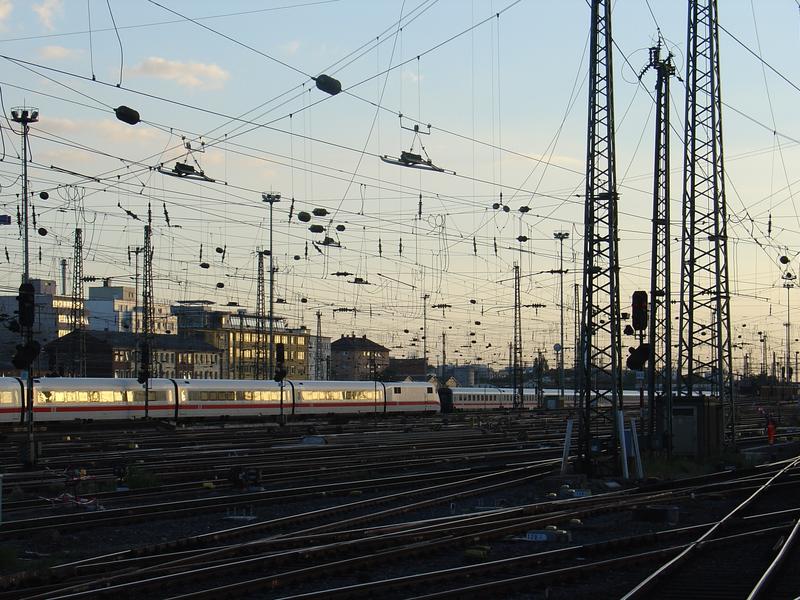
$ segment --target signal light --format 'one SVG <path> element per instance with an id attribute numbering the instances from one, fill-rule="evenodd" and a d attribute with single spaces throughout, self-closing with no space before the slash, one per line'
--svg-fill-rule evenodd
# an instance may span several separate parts
<path id="1" fill-rule="evenodd" d="M 275 357 L 276 367 L 274 375 L 274 380 L 279 383 L 284 380 L 288 372 L 285 368 L 285 347 L 284 343 L 279 343 L 275 345 Z"/>
<path id="2" fill-rule="evenodd" d="M 648 314 L 648 295 L 646 291 L 640 290 L 634 292 L 632 296 L 632 323 L 634 330 L 641 331 L 647 330 Z"/>
<path id="3" fill-rule="evenodd" d="M 22 327 L 33 327 L 35 320 L 35 294 L 33 285 L 29 283 L 24 283 L 19 286 L 18 305 L 19 322 Z"/>
<path id="4" fill-rule="evenodd" d="M 38 356 L 41 350 L 41 345 L 35 340 L 23 345 L 17 345 L 17 351 L 12 358 L 12 363 L 16 368 L 21 370 L 28 369 Z"/>
<path id="5" fill-rule="evenodd" d="M 137 378 L 138 383 L 145 385 L 150 377 L 150 349 L 149 344 L 146 342 L 141 345 L 140 352 L 140 367 Z"/>
<path id="6" fill-rule="evenodd" d="M 627 367 L 632 370 L 643 371 L 645 363 L 649 360 L 650 354 L 650 343 L 641 343 L 637 348 L 629 347 L 629 355 L 626 361 Z"/>

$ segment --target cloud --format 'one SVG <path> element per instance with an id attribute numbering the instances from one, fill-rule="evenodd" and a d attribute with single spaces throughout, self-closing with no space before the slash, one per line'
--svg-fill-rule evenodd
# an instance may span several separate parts
<path id="1" fill-rule="evenodd" d="M 216 89 L 221 88 L 229 77 L 229 73 L 217 65 L 194 62 L 185 62 L 169 60 L 159 57 L 149 57 L 128 71 L 129 75 L 149 76 L 172 81 L 188 87 L 200 87 L 208 89 Z"/>
<path id="2" fill-rule="evenodd" d="M 49 45 L 38 49 L 38 54 L 40 58 L 48 60 L 68 60 L 76 58 L 84 52 L 82 49 L 75 49 L 54 45 Z"/>
<path id="3" fill-rule="evenodd" d="M 414 83 L 419 83 L 422 79 L 423 81 L 425 77 L 405 68 L 402 72 L 402 79 Z"/>
<path id="4" fill-rule="evenodd" d="M 292 40 L 281 46 L 282 51 L 287 55 L 291 56 L 297 53 L 301 46 L 301 43 L 297 40 Z"/>
<path id="5" fill-rule="evenodd" d="M 151 128 L 147 127 L 132 127 L 115 120 L 104 120 L 92 123 L 92 129 L 96 131 L 104 139 L 120 142 L 134 140 L 143 141 L 147 141 L 159 139 L 163 137 L 162 133 Z"/>
<path id="6" fill-rule="evenodd" d="M 71 119 L 45 116 L 41 116 L 40 123 L 42 127 L 53 133 L 60 134 L 74 133 L 80 128 L 80 124 L 76 121 Z"/>
<path id="7" fill-rule="evenodd" d="M 40 21 L 45 28 L 52 31 L 54 28 L 53 20 L 56 15 L 63 12 L 62 0 L 44 0 L 39 4 L 35 4 L 31 7 L 37 15 Z"/>
<path id="8" fill-rule="evenodd" d="M 43 116 L 40 120 L 39 127 L 46 132 L 74 139 L 79 135 L 114 142 L 128 142 L 133 140 L 147 142 L 161 139 L 164 134 L 149 127 L 133 127 L 124 124 L 114 119 L 82 120 Z"/>
<path id="9" fill-rule="evenodd" d="M 5 29 L 5 22 L 10 15 L 13 10 L 13 3 L 9 0 L 0 0 L 0 29 Z"/>

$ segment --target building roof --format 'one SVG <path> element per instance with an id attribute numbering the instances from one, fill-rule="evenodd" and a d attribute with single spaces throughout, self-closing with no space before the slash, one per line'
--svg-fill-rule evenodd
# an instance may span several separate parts
<path id="1" fill-rule="evenodd" d="M 156 350 L 215 353 L 219 351 L 216 347 L 200 338 L 161 334 L 153 334 L 151 338 L 151 349 Z M 112 347 L 123 348 L 136 348 L 143 339 L 141 335 L 129 332 L 105 331 L 84 330 L 86 341 L 95 340 L 99 343 L 105 343 Z M 76 332 L 72 332 L 47 345 L 49 346 L 60 342 L 69 343 Z"/>
<path id="2" fill-rule="evenodd" d="M 332 352 L 367 351 L 384 353 L 388 353 L 389 349 L 369 339 L 365 336 L 357 337 L 354 335 L 348 336 L 344 336 L 332 342 L 331 347 Z"/>

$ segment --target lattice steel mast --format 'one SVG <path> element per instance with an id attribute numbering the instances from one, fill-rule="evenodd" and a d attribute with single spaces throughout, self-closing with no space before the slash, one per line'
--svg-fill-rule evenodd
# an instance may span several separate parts
<path id="1" fill-rule="evenodd" d="M 76 340 L 73 346 L 75 352 L 72 360 L 73 368 L 73 376 L 84 377 L 86 373 L 86 356 L 84 322 L 85 311 L 84 306 L 83 283 L 83 241 L 81 228 L 75 228 L 73 264 L 73 276 L 70 315 L 70 328 L 72 332 L 78 332 L 75 334 Z"/>
<path id="2" fill-rule="evenodd" d="M 686 99 L 682 249 L 678 395 L 687 398 L 693 398 L 710 385 L 711 395 L 719 398 L 726 414 L 726 430 L 729 444 L 735 442 L 735 420 L 732 382 L 726 212 L 724 175 L 717 10 L 717 0 L 689 0 L 686 78 Z"/>
<path id="3" fill-rule="evenodd" d="M 264 252 L 257 248 L 257 287 L 256 310 L 256 319 L 257 335 L 256 350 L 255 379 L 267 379 L 270 375 L 267 371 L 265 363 L 267 343 L 266 334 L 266 310 L 265 287 L 264 264 Z"/>
<path id="4" fill-rule="evenodd" d="M 580 340 L 581 303 L 580 292 L 581 287 L 579 283 L 574 283 L 573 310 L 573 346 L 574 350 L 573 363 L 572 387 L 573 391 L 573 407 L 577 408 L 579 404 L 579 393 L 580 367 L 581 363 Z"/>
<path id="5" fill-rule="evenodd" d="M 152 375 L 151 366 L 154 319 L 153 292 L 153 275 L 152 264 L 154 251 L 152 244 L 152 216 L 150 206 L 148 204 L 148 223 L 144 228 L 144 254 L 142 300 L 142 328 L 143 340 L 140 351 L 141 370 L 140 375 L 145 386 L 145 418 L 149 413 L 149 379 Z"/>
<path id="6" fill-rule="evenodd" d="M 514 263 L 514 316 L 512 360 L 513 395 L 512 404 L 514 408 L 524 408 L 523 382 L 522 339 L 521 326 L 521 315 L 520 280 L 519 265 Z"/>
<path id="7" fill-rule="evenodd" d="M 583 284 L 584 296 L 581 325 L 580 407 L 580 428 L 579 451 L 582 471 L 593 473 L 598 451 L 593 444 L 593 439 L 604 425 L 611 425 L 614 432 L 608 451 L 614 457 L 618 451 L 617 414 L 622 387 L 621 382 L 618 238 L 614 129 L 611 18 L 610 0 L 593 0 L 591 6 L 591 48 L 589 82 L 589 103 L 586 180 Z"/>
<path id="8" fill-rule="evenodd" d="M 322 327 L 321 322 L 322 312 L 319 310 L 316 311 L 316 338 L 314 364 L 314 380 L 321 380 L 325 379 L 323 376 L 323 363 L 322 340 Z"/>
<path id="9" fill-rule="evenodd" d="M 676 73 L 670 52 L 664 60 L 661 56 L 661 41 L 650 49 L 648 68 L 656 70 L 656 110 L 654 176 L 652 226 L 651 273 L 649 300 L 649 330 L 650 356 L 648 362 L 648 403 L 649 417 L 646 427 L 652 448 L 671 445 L 672 361 L 671 337 L 670 230 L 670 125 L 669 79 Z"/>

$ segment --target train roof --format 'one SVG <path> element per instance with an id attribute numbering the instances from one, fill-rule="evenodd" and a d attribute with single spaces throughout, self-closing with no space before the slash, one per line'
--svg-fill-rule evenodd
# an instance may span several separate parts
<path id="1" fill-rule="evenodd" d="M 133 378 L 100 378 L 42 377 L 34 379 L 34 387 L 41 390 L 54 389 L 66 391 L 85 391 L 124 390 L 143 391 L 145 386 Z M 174 386 L 171 380 L 160 378 L 151 378 L 149 382 L 149 389 L 156 391 L 174 390 Z"/>
<path id="2" fill-rule="evenodd" d="M 494 394 L 510 395 L 514 393 L 514 390 L 510 388 L 486 387 L 454 387 L 450 388 L 454 393 L 469 394 L 485 394 L 489 393 Z M 524 388 L 524 392 L 535 392 L 535 388 Z"/>
<path id="3" fill-rule="evenodd" d="M 22 380 L 14 377 L 0 377 L 0 391 L 16 391 L 18 392 L 22 390 Z"/>
<path id="4" fill-rule="evenodd" d="M 426 388 L 432 385 L 428 383 L 404 382 L 405 381 L 391 382 L 357 381 L 317 380 L 288 380 L 284 381 L 287 388 L 290 384 L 300 391 L 304 389 L 311 390 L 347 389 L 358 390 L 372 390 L 377 386 L 379 390 L 385 386 L 401 386 L 405 388 Z M 261 389 L 270 390 L 279 389 L 280 384 L 271 379 L 259 380 L 211 379 L 176 379 L 179 386 L 191 389 L 215 390 L 219 389 L 240 390 L 250 390 Z"/>
<path id="5" fill-rule="evenodd" d="M 432 387 L 432 384 L 423 382 L 391 381 L 379 382 L 381 381 L 329 381 L 304 380 L 300 381 L 292 381 L 297 388 L 308 389 L 319 389 L 342 388 L 346 387 L 350 389 L 374 389 L 376 385 L 381 390 L 383 386 L 390 387 L 416 388 L 418 389 Z"/>

